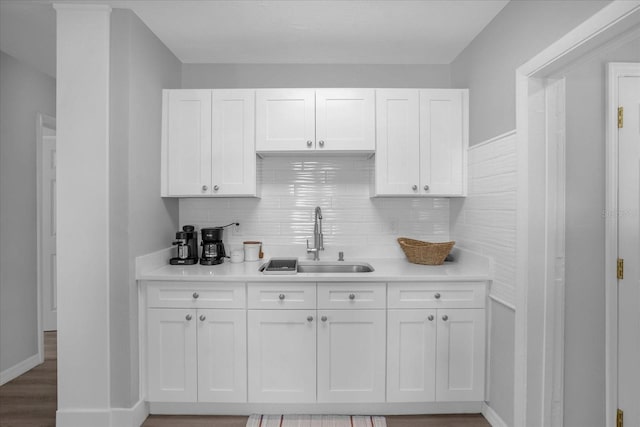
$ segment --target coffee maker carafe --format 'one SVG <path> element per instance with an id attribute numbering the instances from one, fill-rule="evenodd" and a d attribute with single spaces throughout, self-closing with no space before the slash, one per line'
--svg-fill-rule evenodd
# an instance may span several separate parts
<path id="1" fill-rule="evenodd" d="M 233 223 L 219 227 L 205 228 L 201 229 L 202 244 L 202 253 L 200 259 L 200 265 L 215 265 L 223 263 L 226 256 L 225 248 L 223 242 L 223 234 L 224 228 L 234 225 L 239 225 L 239 223 Z"/>
<path id="2" fill-rule="evenodd" d="M 176 232 L 176 239 L 172 244 L 176 245 L 177 256 L 170 259 L 170 265 L 190 265 L 197 264 L 198 260 L 197 241 L 197 231 L 195 231 L 195 227 L 190 225 L 184 225 L 182 231 Z"/>

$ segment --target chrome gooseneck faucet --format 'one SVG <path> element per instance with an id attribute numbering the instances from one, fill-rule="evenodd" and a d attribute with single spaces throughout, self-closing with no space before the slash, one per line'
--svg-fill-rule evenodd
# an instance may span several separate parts
<path id="1" fill-rule="evenodd" d="M 309 247 L 309 242 L 307 239 L 307 253 L 314 253 L 314 261 L 320 261 L 319 252 L 320 250 L 324 250 L 323 242 L 322 223 L 322 214 L 321 209 L 319 206 L 315 208 L 314 233 L 314 247 L 312 248 Z"/>

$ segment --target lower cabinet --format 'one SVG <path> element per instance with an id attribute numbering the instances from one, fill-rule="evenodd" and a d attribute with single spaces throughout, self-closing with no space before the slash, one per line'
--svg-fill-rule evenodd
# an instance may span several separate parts
<path id="1" fill-rule="evenodd" d="M 148 397 L 149 401 L 168 402 L 246 402 L 246 325 L 245 310 L 157 308 L 147 309 L 147 356 Z"/>

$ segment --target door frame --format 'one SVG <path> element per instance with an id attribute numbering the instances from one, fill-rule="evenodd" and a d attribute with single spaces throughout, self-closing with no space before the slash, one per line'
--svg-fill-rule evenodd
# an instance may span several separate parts
<path id="1" fill-rule="evenodd" d="M 606 92 L 607 112 L 605 122 L 606 160 L 605 213 L 605 263 L 606 347 L 605 351 L 606 367 L 606 397 L 607 427 L 613 427 L 615 419 L 611 414 L 615 414 L 617 409 L 618 368 L 617 364 L 618 356 L 618 287 L 617 278 L 618 236 L 618 175 L 619 171 L 618 162 L 618 140 L 617 109 L 619 105 L 618 98 L 618 78 L 623 77 L 640 77 L 640 63 L 624 63 L 616 62 L 608 64 Z"/>
<path id="2" fill-rule="evenodd" d="M 41 181 L 42 179 L 43 143 L 45 134 L 44 129 L 56 130 L 56 118 L 42 113 L 38 113 L 36 119 L 36 142 L 37 146 L 36 151 L 36 187 L 37 191 L 36 195 L 37 199 L 37 266 L 37 303 L 38 311 L 37 315 L 38 341 L 38 353 L 39 363 L 44 362 L 44 336 L 43 313 L 44 306 L 43 302 L 43 298 L 42 255 L 42 227 L 43 219 L 42 194 L 43 190 Z"/>
<path id="3" fill-rule="evenodd" d="M 627 1 L 615 0 L 551 45 L 525 63 L 516 70 L 516 112 L 518 183 L 517 211 L 516 296 L 514 382 L 514 426 L 545 425 L 563 426 L 563 379 L 562 370 L 564 365 L 563 344 L 564 339 L 563 306 L 558 300 L 551 297 L 559 292 L 554 279 L 562 275 L 561 266 L 549 262 L 559 249 L 556 241 L 548 241 L 558 223 L 558 189 L 550 183 L 549 168 L 558 162 L 557 154 L 546 152 L 548 137 L 542 117 L 548 117 L 555 107 L 540 100 L 540 91 L 545 88 L 545 78 L 591 53 L 604 43 L 622 34 L 636 24 L 640 13 L 640 0 Z M 541 282 L 542 286 L 529 285 Z"/>

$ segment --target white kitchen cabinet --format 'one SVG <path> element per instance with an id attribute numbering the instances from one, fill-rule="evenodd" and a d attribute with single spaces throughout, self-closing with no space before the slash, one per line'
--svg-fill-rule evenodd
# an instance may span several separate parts
<path id="1" fill-rule="evenodd" d="M 436 363 L 436 310 L 419 309 L 421 310 L 389 310 L 388 315 L 387 364 L 387 402 L 408 402 L 435 401 Z"/>
<path id="2" fill-rule="evenodd" d="M 388 283 L 387 388 L 387 402 L 408 402 L 431 401 L 445 402 L 482 401 L 484 397 L 485 351 L 485 286 L 480 283 L 450 283 L 444 284 L 412 282 Z"/>
<path id="3" fill-rule="evenodd" d="M 464 196 L 466 191 L 466 151 L 468 143 L 468 91 L 464 89 L 387 89 L 376 91 L 376 135 L 377 141 L 375 165 L 375 196 Z"/>
<path id="4" fill-rule="evenodd" d="M 265 89 L 256 91 L 256 148 L 257 152 L 350 151 L 362 151 L 373 152 L 375 148 L 375 91 L 370 89 Z"/>
<path id="5" fill-rule="evenodd" d="M 162 138 L 161 195 L 177 197 L 202 196 L 256 196 L 255 121 L 255 94 L 253 90 L 164 90 L 163 95 L 163 131 Z"/>
<path id="6" fill-rule="evenodd" d="M 197 401 L 197 339 L 196 310 L 190 309 L 148 309 L 147 314 L 147 355 L 148 400 L 153 401 L 192 402 Z"/>
<path id="7" fill-rule="evenodd" d="M 248 402 L 275 403 L 305 403 L 316 402 L 316 310 L 284 310 L 248 310 Z"/>
<path id="8" fill-rule="evenodd" d="M 244 284 L 230 283 L 220 283 L 213 287 L 198 283 L 152 282 L 145 283 L 146 321 L 146 347 L 148 400 L 154 402 L 246 402 L 247 397 L 246 364 L 247 357 L 246 344 L 247 335 Z"/>
<path id="9" fill-rule="evenodd" d="M 480 401 L 484 399 L 485 351 L 485 311 L 481 309 L 439 309 L 437 315 L 437 337 L 436 400 L 441 401 Z"/>
<path id="10" fill-rule="evenodd" d="M 318 310 L 318 347 L 317 362 L 318 402 L 385 402 L 385 310 Z"/>

